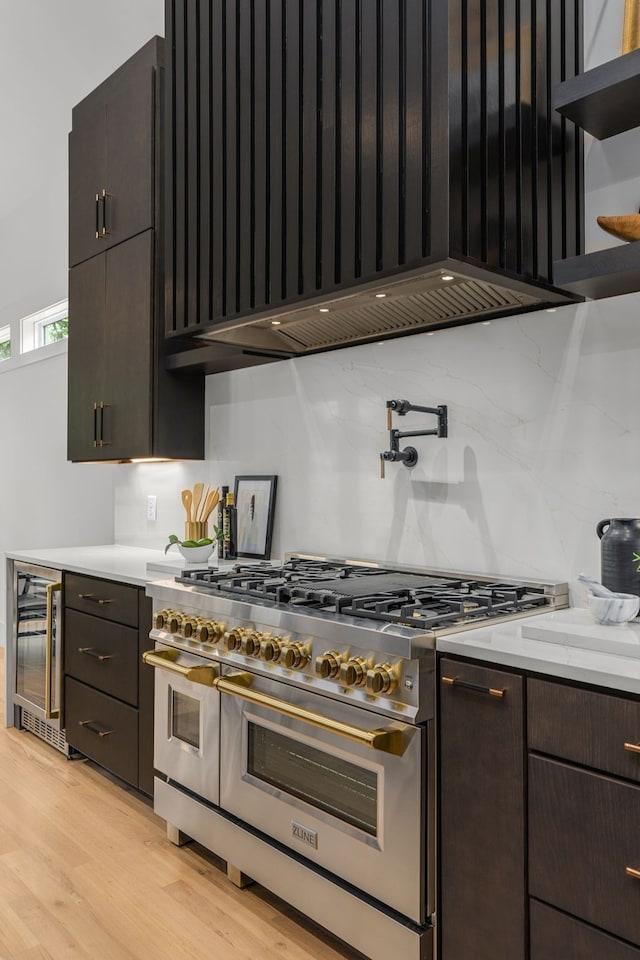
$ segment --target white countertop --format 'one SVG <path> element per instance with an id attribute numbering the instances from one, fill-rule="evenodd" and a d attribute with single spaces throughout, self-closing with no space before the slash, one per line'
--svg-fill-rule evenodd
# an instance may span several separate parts
<path id="1" fill-rule="evenodd" d="M 640 694 L 640 622 L 636 621 L 622 626 L 605 627 L 595 623 L 589 611 L 582 607 L 553 612 L 500 624 L 493 627 L 485 627 L 438 639 L 437 648 L 438 652 L 456 654 L 469 658 L 633 693 Z"/>
<path id="2" fill-rule="evenodd" d="M 7 559 L 18 560 L 56 569 L 143 586 L 150 580 L 159 579 L 164 575 L 172 574 L 183 567 L 184 563 L 178 555 L 173 559 L 162 551 L 114 544 L 79 547 L 64 547 L 11 551 L 6 552 Z"/>

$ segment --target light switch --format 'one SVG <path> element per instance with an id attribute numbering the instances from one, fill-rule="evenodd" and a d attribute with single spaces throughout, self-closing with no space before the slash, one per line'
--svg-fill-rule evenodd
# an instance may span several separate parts
<path id="1" fill-rule="evenodd" d="M 157 499 L 156 495 L 147 495 L 147 505 L 146 514 L 147 520 L 151 520 L 155 521 L 157 518 Z"/>

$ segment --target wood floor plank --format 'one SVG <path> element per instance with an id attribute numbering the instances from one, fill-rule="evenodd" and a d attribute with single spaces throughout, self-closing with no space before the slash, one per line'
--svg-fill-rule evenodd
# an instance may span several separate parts
<path id="1" fill-rule="evenodd" d="M 224 862 L 195 843 L 178 848 L 167 840 L 164 822 L 156 817 L 149 802 L 110 777 L 90 762 L 69 760 L 26 731 L 1 728 L 0 737 L 0 960 L 255 960 L 359 960 L 359 956 L 257 884 L 241 891 L 227 880 Z M 0 649 L 0 692 L 4 689 L 3 657 Z"/>

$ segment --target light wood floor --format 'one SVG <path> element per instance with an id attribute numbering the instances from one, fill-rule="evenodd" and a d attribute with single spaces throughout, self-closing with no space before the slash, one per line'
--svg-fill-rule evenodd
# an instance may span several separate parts
<path id="1" fill-rule="evenodd" d="M 227 880 L 222 863 L 195 844 L 177 849 L 166 840 L 164 825 L 145 801 L 113 782 L 89 762 L 68 760 L 27 732 L 0 727 L 0 960 L 356 960 L 360 956 L 350 951 L 259 886 L 238 890 Z M 4 691 L 4 662 L 0 648 L 0 691 Z"/>

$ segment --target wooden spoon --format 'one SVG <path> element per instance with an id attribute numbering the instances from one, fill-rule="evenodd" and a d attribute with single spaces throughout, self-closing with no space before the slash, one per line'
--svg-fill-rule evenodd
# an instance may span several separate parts
<path id="1" fill-rule="evenodd" d="M 201 481 L 194 484 L 193 491 L 193 516 L 196 521 L 198 518 L 198 508 L 199 508 L 203 493 L 204 485 Z"/>
<path id="2" fill-rule="evenodd" d="M 219 502 L 219 494 L 218 489 L 211 490 L 207 498 L 204 510 L 203 520 L 204 522 L 208 521 L 209 517 Z"/>
<path id="3" fill-rule="evenodd" d="M 184 489 L 181 494 L 183 506 L 185 507 L 188 522 L 192 522 L 191 510 L 193 498 L 191 490 Z"/>

